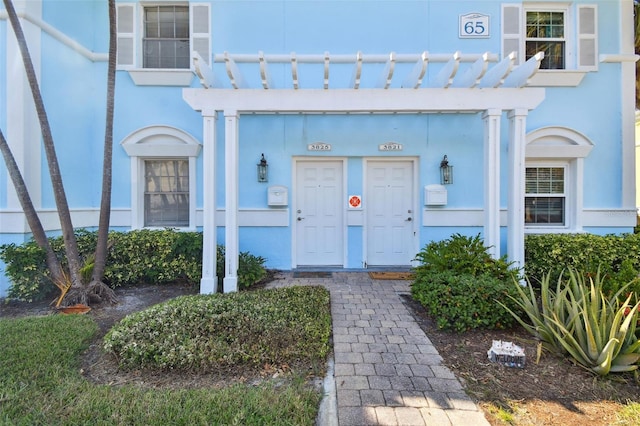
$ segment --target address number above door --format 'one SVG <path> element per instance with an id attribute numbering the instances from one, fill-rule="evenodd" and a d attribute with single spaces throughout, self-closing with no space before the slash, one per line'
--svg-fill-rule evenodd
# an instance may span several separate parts
<path id="1" fill-rule="evenodd" d="M 402 151 L 403 149 L 403 145 L 398 143 L 392 142 L 387 142 L 389 143 L 380 144 L 378 147 L 379 151 Z"/>
<path id="2" fill-rule="evenodd" d="M 332 148 L 331 144 L 319 142 L 315 142 L 307 145 L 307 150 L 310 151 L 331 151 Z"/>
<path id="3" fill-rule="evenodd" d="M 459 38 L 486 38 L 490 37 L 490 16 L 485 14 L 477 13 L 469 13 L 464 15 L 460 15 L 459 24 Z"/>

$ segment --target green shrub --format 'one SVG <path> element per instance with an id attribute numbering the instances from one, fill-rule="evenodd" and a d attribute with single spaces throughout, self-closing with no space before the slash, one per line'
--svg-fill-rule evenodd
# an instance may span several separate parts
<path id="1" fill-rule="evenodd" d="M 631 308 L 630 301 L 633 295 L 629 294 L 623 303 L 618 301 L 619 294 L 615 294 L 610 298 L 606 298 L 602 290 L 604 278 L 598 273 L 587 283 L 584 278 L 585 273 L 570 270 L 568 281 L 561 275 L 557 281 L 555 290 L 549 287 L 551 274 L 547 274 L 541 283 L 539 300 L 532 286 L 527 291 L 519 285 L 514 285 L 519 294 L 514 299 L 525 314 L 514 313 L 509 306 L 503 305 L 531 334 L 540 339 L 549 350 L 561 354 L 567 354 L 580 365 L 600 375 L 606 375 L 612 372 L 622 372 L 636 370 L 640 359 L 640 340 L 636 335 L 640 301 Z M 623 286 L 619 293 L 626 293 L 627 288 Z"/>
<path id="2" fill-rule="evenodd" d="M 267 275 L 264 266 L 265 259 L 259 256 L 254 256 L 247 252 L 239 252 L 239 261 L 238 286 L 240 290 L 247 289 L 251 287 L 254 284 L 262 280 Z"/>
<path id="3" fill-rule="evenodd" d="M 411 293 L 413 298 L 426 308 L 436 321 L 438 328 L 445 329 L 452 329 L 458 332 L 462 332 L 477 328 L 500 329 L 510 327 L 515 321 L 508 312 L 497 305 L 497 301 L 502 301 L 513 309 L 517 309 L 517 305 L 510 300 L 508 296 L 515 296 L 515 291 L 512 284 L 506 280 L 501 280 L 486 274 L 475 276 L 469 274 L 447 271 L 420 274 L 411 285 Z"/>
<path id="4" fill-rule="evenodd" d="M 48 271 L 46 267 L 45 252 L 38 247 L 34 240 L 21 245 L 11 244 L 7 244 L 0 247 L 0 258 L 5 264 L 4 273 L 11 280 L 11 285 L 7 291 L 7 297 L 11 299 L 18 299 L 30 302 L 43 300 L 51 294 L 55 287 L 48 278 Z"/>
<path id="5" fill-rule="evenodd" d="M 202 234 L 198 232 L 181 232 L 169 229 L 163 230 L 135 230 L 128 232 L 119 232 L 113 231 L 109 233 L 109 248 L 104 277 L 104 281 L 112 287 L 142 284 L 162 284 L 179 281 L 194 284 L 200 282 L 202 267 Z M 6 265 L 5 272 L 12 284 L 8 290 L 8 298 L 30 301 L 41 300 L 48 296 L 54 288 L 50 280 L 44 253 L 33 240 L 21 245 L 11 244 L 0 246 L 0 257 Z M 244 252 L 239 255 L 238 281 L 239 289 L 246 289 L 262 279 L 266 274 L 264 258 Z M 82 260 L 89 263 L 93 256 L 98 233 L 81 229 L 76 231 L 79 253 Z M 65 250 L 62 237 L 53 237 L 48 240 L 65 268 L 66 266 Z M 218 246 L 217 276 L 224 276 L 224 247 Z M 87 268 L 88 274 L 92 270 Z"/>
<path id="6" fill-rule="evenodd" d="M 266 277 L 266 269 L 263 267 L 266 260 L 262 257 L 253 255 L 247 252 L 240 252 L 238 262 L 238 290 L 246 290 Z M 220 245 L 217 248 L 217 258 L 216 273 L 221 280 L 225 273 L 225 247 Z"/>
<path id="7" fill-rule="evenodd" d="M 449 271 L 468 274 L 475 276 L 487 274 L 499 279 L 503 279 L 517 277 L 517 270 L 513 269 L 504 256 L 499 259 L 495 259 L 490 256 L 479 234 L 473 237 L 464 236 L 456 233 L 448 239 L 430 243 L 420 252 L 416 256 L 416 260 L 420 261 L 420 265 L 414 269 L 418 275 L 424 271 L 444 272 Z"/>
<path id="8" fill-rule="evenodd" d="M 113 286 L 132 285 L 142 283 L 161 284 L 170 282 L 181 281 L 192 283 L 198 282 L 201 277 L 202 233 L 194 232 L 179 232 L 171 229 L 161 230 L 143 230 L 124 232 L 111 232 L 109 236 L 110 248 L 105 271 L 105 280 Z"/>
<path id="9" fill-rule="evenodd" d="M 638 277 L 640 270 L 640 234 L 609 235 L 603 236 L 588 234 L 543 234 L 539 235 L 527 235 L 525 239 L 525 272 L 533 287 L 539 288 L 543 279 L 548 273 L 552 282 L 557 281 L 562 273 L 569 268 L 585 274 L 585 278 L 596 275 L 598 271 L 607 278 L 604 280 L 602 290 L 606 296 L 610 296 L 618 292 L 621 287 L 629 285 L 628 291 L 640 294 L 640 281 Z"/>
<path id="10" fill-rule="evenodd" d="M 507 262 L 506 258 L 494 259 L 490 256 L 479 235 L 471 238 L 456 233 L 449 239 L 428 244 L 416 257 L 421 263 L 415 270 L 415 280 L 411 286 L 412 297 L 424 306 L 435 319 L 439 328 L 453 329 L 460 332 L 475 328 L 508 328 L 514 321 L 507 311 L 497 306 L 496 300 L 500 300 L 510 305 L 513 309 L 517 309 L 516 304 L 511 302 L 508 296 L 515 295 L 511 282 L 518 279 L 518 271 Z"/>
<path id="11" fill-rule="evenodd" d="M 168 369 L 213 371 L 220 368 L 243 366 L 260 367 L 267 363 L 274 365 L 323 362 L 329 350 L 329 339 L 331 332 L 331 322 L 328 290 L 321 287 L 291 287 L 280 289 L 225 294 L 184 296 L 130 315 L 114 326 L 104 338 L 104 348 L 116 355 L 122 366 L 137 368 Z"/>

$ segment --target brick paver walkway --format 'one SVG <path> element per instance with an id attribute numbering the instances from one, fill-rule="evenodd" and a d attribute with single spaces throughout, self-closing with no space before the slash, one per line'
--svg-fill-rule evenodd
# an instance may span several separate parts
<path id="1" fill-rule="evenodd" d="M 465 393 L 460 383 L 452 372 L 440 363 L 442 358 L 402 302 L 400 294 L 409 292 L 409 281 L 395 280 L 372 280 L 366 272 L 332 272 L 330 278 L 294 278 L 293 272 L 284 272 L 269 285 L 275 287 L 294 285 L 322 285 L 330 290 L 334 348 L 335 410 L 330 410 L 333 415 L 323 417 L 323 423 L 343 426 L 360 425 L 489 425 L 482 412 Z M 330 391 L 325 398 L 333 398 Z"/>

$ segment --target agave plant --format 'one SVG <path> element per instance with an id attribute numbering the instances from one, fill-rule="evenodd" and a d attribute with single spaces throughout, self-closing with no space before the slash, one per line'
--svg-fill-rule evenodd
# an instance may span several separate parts
<path id="1" fill-rule="evenodd" d="M 518 288 L 518 298 L 512 298 L 522 309 L 528 318 L 528 322 L 501 303 L 526 330 L 541 340 L 546 348 L 554 352 L 571 356 L 578 364 L 600 375 L 616 372 L 638 370 L 640 358 L 640 340 L 636 335 L 639 302 L 629 307 L 634 294 L 629 294 L 624 302 L 620 304 L 619 299 L 628 286 L 624 286 L 610 298 L 606 298 L 602 290 L 603 278 L 599 272 L 587 282 L 583 274 L 570 270 L 568 280 L 561 275 L 554 290 L 550 288 L 550 274 L 546 275 L 541 283 L 540 302 L 530 284 L 526 290 L 518 283 L 514 283 Z"/>

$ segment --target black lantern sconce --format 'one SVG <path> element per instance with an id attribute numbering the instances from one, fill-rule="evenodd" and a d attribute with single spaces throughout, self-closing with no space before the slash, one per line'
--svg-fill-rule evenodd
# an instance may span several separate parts
<path id="1" fill-rule="evenodd" d="M 453 166 L 449 165 L 447 155 L 444 156 L 440 164 L 440 168 L 441 184 L 445 185 L 446 184 L 453 184 Z"/>
<path id="2" fill-rule="evenodd" d="M 264 154 L 261 154 L 261 158 L 258 164 L 257 165 L 257 178 L 258 182 L 268 182 L 268 165 L 267 161 L 264 156 Z"/>

